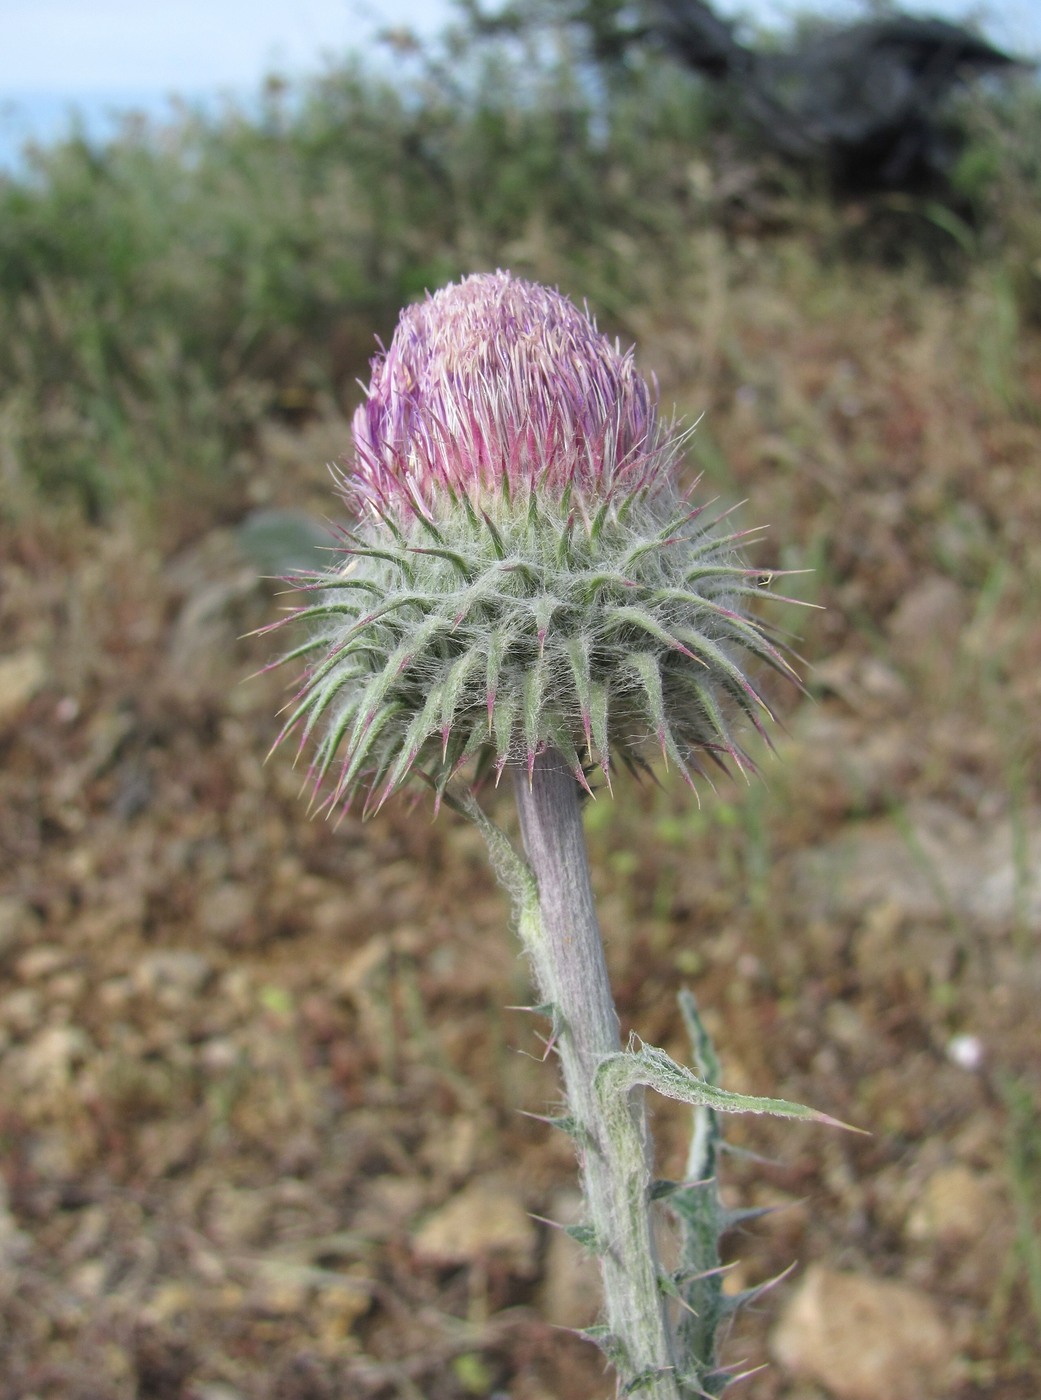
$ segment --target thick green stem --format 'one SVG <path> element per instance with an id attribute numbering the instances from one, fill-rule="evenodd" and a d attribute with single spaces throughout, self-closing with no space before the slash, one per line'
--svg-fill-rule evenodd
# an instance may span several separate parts
<path id="1" fill-rule="evenodd" d="M 622 1104 L 608 1101 L 605 1086 L 597 1083 L 597 1070 L 620 1051 L 618 1021 L 612 998 L 591 886 L 576 781 L 559 752 L 536 755 L 533 770 L 514 768 L 515 791 L 526 855 L 537 887 L 538 909 L 522 909 L 521 931 L 543 1002 L 553 1007 L 555 1047 L 559 1055 L 578 1154 L 594 1249 L 598 1252 L 604 1287 L 605 1322 L 609 1335 L 602 1342 L 626 1386 L 638 1380 L 639 1395 L 654 1400 L 678 1400 L 679 1394 L 669 1325 L 660 1288 L 648 1197 L 650 1182 L 642 1088 L 627 1091 Z"/>

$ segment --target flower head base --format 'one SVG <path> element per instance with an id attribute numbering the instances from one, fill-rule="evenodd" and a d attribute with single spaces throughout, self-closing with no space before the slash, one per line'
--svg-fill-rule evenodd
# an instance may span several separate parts
<path id="1" fill-rule="evenodd" d="M 653 396 L 631 361 L 561 294 L 499 274 L 469 278 L 404 312 L 389 349 L 375 361 L 371 388 L 354 421 L 355 459 L 341 486 L 360 523 L 345 535 L 342 567 L 297 581 L 317 597 L 292 615 L 310 621 L 313 634 L 289 655 L 308 658 L 308 669 L 280 737 L 299 730 L 301 749 L 321 725 L 313 769 L 316 791 L 331 774 L 330 806 L 340 805 L 364 787 L 367 811 L 376 808 L 415 771 L 426 775 L 439 794 L 470 758 L 499 774 L 508 762 L 528 765 L 547 747 L 560 751 L 582 785 L 596 764 L 608 780 L 615 751 L 632 767 L 652 745 L 686 776 L 701 771 L 701 756 L 747 763 L 731 734 L 731 717 L 743 713 L 759 728 L 768 708 L 745 673 L 741 657 L 750 655 L 790 674 L 788 665 L 744 606 L 760 584 L 736 553 L 740 534 L 718 533 L 678 496 L 673 475 L 683 438 L 660 422 Z"/>

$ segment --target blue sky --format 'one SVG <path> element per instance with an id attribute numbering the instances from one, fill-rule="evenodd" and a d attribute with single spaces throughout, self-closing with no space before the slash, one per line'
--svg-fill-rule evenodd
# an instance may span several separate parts
<path id="1" fill-rule="evenodd" d="M 451 0 L 0 0 L 0 164 L 8 163 L 26 136 L 44 139 L 62 132 L 70 105 L 78 106 L 94 124 L 106 109 L 137 105 L 157 115 L 171 94 L 195 99 L 227 93 L 246 96 L 257 90 L 265 74 L 275 70 L 294 77 L 320 68 L 324 60 L 352 49 L 371 50 L 379 28 L 407 24 L 426 36 L 434 34 L 453 18 Z M 995 41 L 1011 48 L 1041 53 L 1041 0 L 993 0 L 987 31 Z M 798 11 L 801 0 L 718 0 L 720 12 L 774 18 Z M 970 11 L 968 0 L 904 0 L 906 8 L 960 18 Z M 857 13 L 853 0 L 830 0 L 835 13 Z"/>

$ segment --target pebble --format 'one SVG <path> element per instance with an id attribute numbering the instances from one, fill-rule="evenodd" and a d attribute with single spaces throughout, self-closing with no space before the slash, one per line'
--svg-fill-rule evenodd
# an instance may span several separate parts
<path id="1" fill-rule="evenodd" d="M 212 965 L 203 955 L 187 949 L 162 949 L 145 955 L 135 964 L 133 979 L 138 990 L 155 995 L 171 994 L 178 999 L 185 999 L 200 992 L 212 974 Z"/>
<path id="2" fill-rule="evenodd" d="M 599 1268 L 595 1257 L 563 1229 L 552 1229 L 549 1234 L 546 1251 L 544 1279 L 540 1293 L 542 1314 L 556 1326 L 582 1329 L 592 1325 L 598 1317 L 601 1297 Z M 547 1217 L 563 1226 L 580 1223 L 584 1218 L 584 1204 L 579 1191 L 560 1191 L 551 1200 Z"/>
<path id="3" fill-rule="evenodd" d="M 35 932 L 39 922 L 35 913 L 26 902 L 14 896 L 0 896 L 0 959 Z"/>
<path id="4" fill-rule="evenodd" d="M 16 721 L 29 702 L 43 686 L 47 678 L 46 664 L 42 655 L 35 649 L 27 648 L 0 658 L 0 727 Z"/>
<path id="5" fill-rule="evenodd" d="M 324 1279 L 315 1299 L 314 1310 L 320 1344 L 333 1356 L 341 1354 L 355 1326 L 370 1310 L 372 1300 L 370 1289 L 361 1281 L 346 1277 L 342 1279 Z"/>
<path id="6" fill-rule="evenodd" d="M 918 1200 L 907 1218 L 906 1233 L 911 1240 L 954 1244 L 975 1241 L 994 1227 L 996 1215 L 1001 1213 L 1000 1196 L 993 1183 L 960 1163 L 939 1169 L 927 1180 Z"/>
<path id="7" fill-rule="evenodd" d="M 947 1400 L 952 1390 L 954 1340 L 933 1301 L 924 1293 L 901 1283 L 812 1266 L 773 1332 L 770 1345 L 777 1362 L 794 1375 L 818 1382 L 837 1400 Z"/>
<path id="8" fill-rule="evenodd" d="M 39 992 L 32 988 L 22 988 L 8 994 L 0 1002 L 0 1026 L 17 1036 L 29 1034 L 40 1022 L 42 1018 L 43 1003 Z"/>
<path id="9" fill-rule="evenodd" d="M 889 618 L 887 627 L 897 658 L 919 664 L 940 654 L 949 654 L 964 624 L 964 591 L 951 579 L 938 574 L 922 580 L 904 596 Z"/>
<path id="10" fill-rule="evenodd" d="M 202 930 L 210 938 L 222 940 L 239 935 L 253 919 L 255 910 L 255 895 L 251 888 L 243 884 L 225 880 L 207 893 L 200 906 L 199 917 Z"/>
<path id="11" fill-rule="evenodd" d="M 45 979 L 57 971 L 68 966 L 70 960 L 67 952 L 55 945 L 43 944 L 32 948 L 19 957 L 15 965 L 15 970 L 20 979 L 27 982 Z"/>
<path id="12" fill-rule="evenodd" d="M 90 1040 L 82 1030 L 69 1026 L 50 1026 L 40 1032 L 18 1054 L 16 1074 L 23 1088 L 39 1093 L 57 1093 L 66 1088 L 71 1081 L 73 1070 L 86 1059 L 92 1048 Z"/>
<path id="13" fill-rule="evenodd" d="M 496 1258 L 507 1263 L 513 1272 L 521 1276 L 534 1275 L 538 1240 L 536 1226 L 522 1204 L 515 1187 L 506 1179 L 489 1177 L 472 1182 L 429 1217 L 413 1237 L 414 1253 L 421 1262 L 440 1265 L 469 1264 Z"/>
<path id="14" fill-rule="evenodd" d="M 793 860 L 794 885 L 812 918 L 864 917 L 867 912 L 889 905 L 900 916 L 947 923 L 952 914 L 974 923 L 983 931 L 1001 933 L 1021 919 L 1032 925 L 1041 924 L 1041 818 L 1036 808 L 1025 812 L 1022 825 L 1027 835 L 1022 842 L 1010 819 L 975 823 L 935 800 L 909 803 L 899 824 L 887 818 L 865 822 L 822 846 L 798 853 Z"/>
<path id="15" fill-rule="evenodd" d="M 351 1222 L 351 1228 L 366 1237 L 379 1240 L 388 1238 L 406 1227 L 408 1223 L 424 1206 L 426 1193 L 423 1182 L 418 1178 L 387 1174 L 374 1177 L 365 1184 L 362 1193 L 362 1201 Z"/>

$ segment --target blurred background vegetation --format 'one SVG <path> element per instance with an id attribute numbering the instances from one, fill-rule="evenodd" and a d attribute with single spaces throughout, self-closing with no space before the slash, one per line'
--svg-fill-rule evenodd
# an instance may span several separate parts
<path id="1" fill-rule="evenodd" d="M 879 196 L 845 208 L 830 200 L 823 171 L 783 165 L 734 114 L 723 93 L 647 45 L 616 54 L 608 41 L 620 6 L 514 6 L 513 21 L 493 28 L 470 15 L 437 50 L 421 51 L 397 34 L 394 77 L 357 61 L 293 87 L 273 80 L 253 105 L 158 126 L 130 117 L 118 138 L 97 144 L 82 134 L 31 154 L 26 168 L 0 178 L 0 451 L 5 515 L 26 510 L 42 499 L 103 518 L 115 508 L 200 491 L 224 500 L 259 425 L 272 418 L 293 421 L 354 402 L 376 331 L 387 337 L 401 304 L 467 271 L 502 264 L 583 298 L 614 328 L 632 335 L 657 308 L 671 314 L 705 236 L 719 233 L 722 277 L 766 276 L 785 295 L 783 261 L 813 260 L 819 295 L 846 286 L 858 261 L 989 297 L 1006 338 L 1041 315 L 1040 153 L 1041 91 L 1030 73 L 957 95 L 951 116 L 967 136 L 944 197 Z M 1000 387 L 1013 399 L 1021 392 L 1014 375 Z"/>

